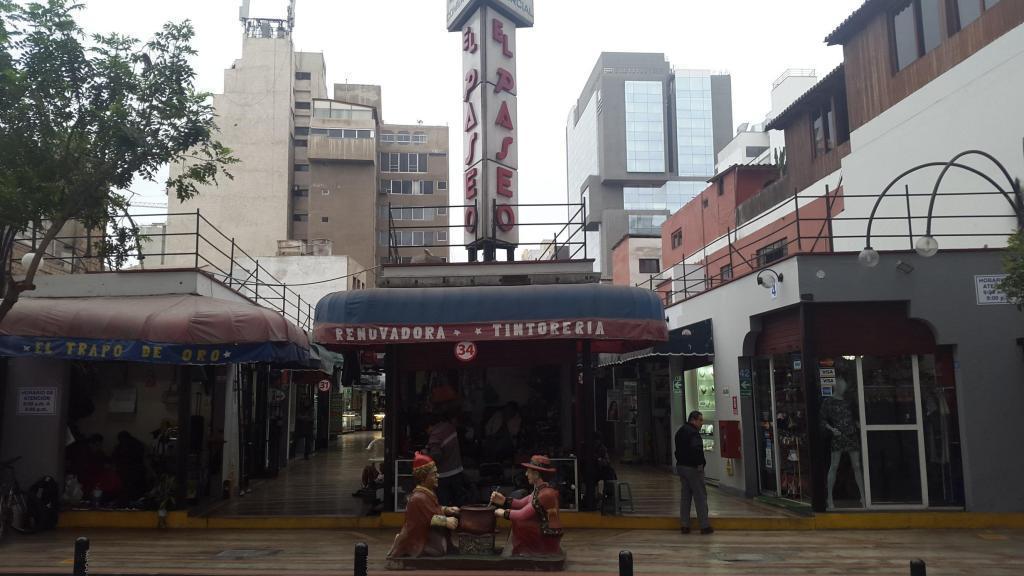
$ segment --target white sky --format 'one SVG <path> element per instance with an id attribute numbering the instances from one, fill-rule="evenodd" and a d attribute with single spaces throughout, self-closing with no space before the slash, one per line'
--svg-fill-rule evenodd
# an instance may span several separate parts
<path id="1" fill-rule="evenodd" d="M 547 0 L 535 0 L 536 27 L 518 32 L 519 203 L 565 203 L 565 121 L 601 51 L 663 52 L 674 67 L 727 71 L 732 77 L 734 124 L 762 121 L 770 106 L 770 85 L 786 68 L 814 68 L 821 77 L 842 61 L 841 47 L 827 47 L 822 40 L 864 0 Z M 297 0 L 295 46 L 298 51 L 323 52 L 326 59 L 329 91 L 335 81 L 382 85 L 385 122 L 451 125 L 451 204 L 461 202 L 461 45 L 459 35 L 445 31 L 445 0 Z M 167 20 L 191 19 L 196 28 L 198 86 L 203 90 L 221 92 L 224 72 L 241 54 L 241 30 L 237 16 L 241 0 L 82 0 L 87 6 L 78 19 L 87 32 L 118 32 L 146 39 Z M 288 0 L 252 0 L 252 17 L 283 17 Z M 151 201 L 164 201 L 161 185 L 139 185 L 135 189 Z M 520 222 L 557 217 L 521 210 Z M 543 231 L 535 229 L 524 236 L 538 241 Z"/>

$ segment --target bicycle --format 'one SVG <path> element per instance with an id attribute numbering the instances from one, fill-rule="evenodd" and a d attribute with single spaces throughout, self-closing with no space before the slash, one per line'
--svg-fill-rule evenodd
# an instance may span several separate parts
<path id="1" fill-rule="evenodd" d="M 29 534 L 36 531 L 38 516 L 32 508 L 32 500 L 29 495 L 22 490 L 18 482 L 14 464 L 22 458 L 20 456 L 0 463 L 0 471 L 9 471 L 10 483 L 2 486 L 0 490 L 0 540 L 4 539 L 11 529 L 24 534 Z"/>

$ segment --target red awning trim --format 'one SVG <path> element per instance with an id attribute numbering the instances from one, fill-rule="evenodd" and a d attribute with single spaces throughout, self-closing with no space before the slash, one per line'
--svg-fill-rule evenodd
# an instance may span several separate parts
<path id="1" fill-rule="evenodd" d="M 409 344 L 470 341 L 524 341 L 569 340 L 634 341 L 641 343 L 640 347 L 648 346 L 650 342 L 667 340 L 667 327 L 664 321 L 607 319 L 588 318 L 567 320 L 561 319 L 544 320 L 418 325 L 379 324 L 375 325 L 355 324 L 318 324 L 315 333 L 315 340 L 327 346 L 375 346 L 385 344 Z"/>
<path id="2" fill-rule="evenodd" d="M 104 340 L 126 340 L 201 345 L 263 343 L 292 343 L 308 350 L 310 344 L 307 334 L 275 312 L 257 305 L 186 294 L 119 297 L 21 298 L 0 324 L 0 335 L 39 338 L 84 338 Z"/>

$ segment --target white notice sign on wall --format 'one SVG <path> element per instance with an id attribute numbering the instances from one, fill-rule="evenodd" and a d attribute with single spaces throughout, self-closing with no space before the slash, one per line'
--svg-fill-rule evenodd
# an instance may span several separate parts
<path id="1" fill-rule="evenodd" d="M 56 415 L 57 388 L 23 388 L 18 391 L 17 415 Z"/>
<path id="2" fill-rule="evenodd" d="M 1004 273 L 997 275 L 975 275 L 977 304 L 980 305 L 1010 304 L 1007 294 L 1004 291 L 998 288 L 999 283 L 1007 277 Z"/>

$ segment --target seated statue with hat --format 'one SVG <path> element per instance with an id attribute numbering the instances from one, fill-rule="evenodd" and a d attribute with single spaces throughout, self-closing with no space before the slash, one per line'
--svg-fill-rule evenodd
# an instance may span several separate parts
<path id="1" fill-rule="evenodd" d="M 458 517 L 459 509 L 455 507 L 441 507 L 435 493 L 438 483 L 438 474 L 435 462 L 427 455 L 416 452 L 413 464 L 413 475 L 417 484 L 408 500 L 403 527 L 397 536 L 388 557 L 444 556 L 448 553 L 450 545 L 448 531 L 454 531 L 458 526 Z"/>
<path id="2" fill-rule="evenodd" d="M 527 469 L 527 479 L 533 487 L 533 492 L 528 496 L 513 501 L 496 491 L 491 494 L 490 502 L 501 507 L 494 512 L 497 517 L 511 520 L 512 528 L 508 543 L 501 554 L 508 556 L 553 556 L 563 554 L 560 545 L 562 526 L 559 516 L 559 492 L 547 483 L 546 478 L 556 471 L 551 465 L 550 459 L 543 455 L 533 455 L 529 463 L 520 464 Z"/>

